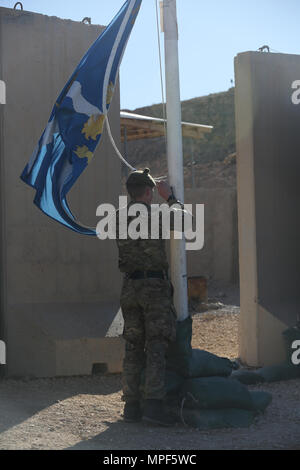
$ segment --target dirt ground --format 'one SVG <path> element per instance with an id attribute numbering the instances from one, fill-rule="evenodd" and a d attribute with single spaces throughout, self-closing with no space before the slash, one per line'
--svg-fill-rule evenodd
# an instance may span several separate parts
<path id="1" fill-rule="evenodd" d="M 265 390 L 272 393 L 274 399 L 264 415 L 260 416 L 250 428 L 200 431 L 180 425 L 170 429 L 148 427 L 141 423 L 135 424 L 127 424 L 122 421 L 121 382 L 121 375 L 28 380 L 0 380 L 0 449 L 48 449 L 52 450 L 67 449 L 108 450 L 186 450 L 219 449 L 293 449 L 300 448 L 300 380 L 295 380 L 249 387 L 254 390 Z M 193 315 L 193 346 L 233 359 L 238 357 L 238 324 L 239 306 L 227 306 L 216 311 Z"/>

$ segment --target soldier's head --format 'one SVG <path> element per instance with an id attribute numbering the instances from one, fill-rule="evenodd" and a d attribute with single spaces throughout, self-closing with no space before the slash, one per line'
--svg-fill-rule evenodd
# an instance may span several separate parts
<path id="1" fill-rule="evenodd" d="M 153 191 L 156 185 L 155 181 L 150 174 L 150 170 L 147 168 L 142 171 L 135 171 L 131 173 L 126 183 L 128 193 L 132 200 L 137 201 L 141 201 L 150 204 L 152 200 L 153 196 Z"/>

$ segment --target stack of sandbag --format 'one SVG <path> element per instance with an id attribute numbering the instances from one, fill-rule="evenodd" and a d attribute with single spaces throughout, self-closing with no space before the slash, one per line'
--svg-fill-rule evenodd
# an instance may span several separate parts
<path id="1" fill-rule="evenodd" d="M 242 383 L 248 385 L 252 385 L 265 382 L 269 383 L 300 378 L 300 367 L 295 365 L 284 362 L 284 363 L 272 366 L 267 366 L 254 370 L 241 369 L 233 372 L 230 378 L 237 380 Z"/>
<path id="2" fill-rule="evenodd" d="M 232 376 L 237 366 L 235 362 L 225 358 L 217 356 L 206 351 L 192 349 L 191 345 L 192 331 L 192 319 L 188 318 L 182 322 L 177 322 L 177 341 L 171 345 L 168 352 L 166 384 L 167 382 L 168 401 L 172 412 L 177 414 L 183 423 L 201 429 L 205 429 L 229 427 L 249 427 L 256 416 L 264 411 L 273 399 L 270 393 L 249 391 L 245 385 Z"/>
<path id="3" fill-rule="evenodd" d="M 247 427 L 251 425 L 254 419 L 258 414 L 263 413 L 272 400 L 271 394 L 261 391 L 249 391 L 246 386 L 235 380 L 229 378 L 217 377 L 186 379 L 179 392 L 180 396 L 183 400 L 180 410 L 181 418 L 185 423 L 200 429 L 230 427 Z"/>
<path id="4" fill-rule="evenodd" d="M 231 376 L 233 378 L 247 385 L 267 382 L 269 383 L 300 378 L 300 364 L 293 364 L 293 358 L 295 351 L 293 346 L 295 342 L 300 342 L 300 325 L 299 323 L 282 332 L 286 351 L 286 360 L 282 363 L 277 365 L 267 366 L 254 370 L 245 370 L 245 369 L 234 371 Z"/>
<path id="5" fill-rule="evenodd" d="M 167 366 L 168 370 L 176 373 L 185 378 L 198 377 L 202 377 L 221 376 L 225 377 L 229 376 L 236 367 L 236 363 L 226 358 L 220 357 L 206 351 L 195 349 L 193 349 L 191 345 L 192 335 L 192 320 L 190 316 L 187 319 L 181 322 L 177 322 L 177 328 L 176 341 L 169 346 L 167 357 Z"/>

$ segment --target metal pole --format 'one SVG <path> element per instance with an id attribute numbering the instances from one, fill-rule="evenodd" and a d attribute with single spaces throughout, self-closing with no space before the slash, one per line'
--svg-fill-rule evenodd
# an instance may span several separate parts
<path id="1" fill-rule="evenodd" d="M 178 48 L 178 28 L 177 21 L 176 0 L 163 0 L 163 16 L 165 48 L 166 87 L 167 131 L 167 154 L 169 175 L 170 183 L 174 190 L 175 196 L 184 203 L 183 151 L 182 144 L 181 109 L 179 73 Z M 187 278 L 185 240 L 176 240 L 171 236 L 171 276 L 174 287 L 174 299 L 175 307 L 177 312 L 178 320 L 182 321 L 188 317 Z"/>

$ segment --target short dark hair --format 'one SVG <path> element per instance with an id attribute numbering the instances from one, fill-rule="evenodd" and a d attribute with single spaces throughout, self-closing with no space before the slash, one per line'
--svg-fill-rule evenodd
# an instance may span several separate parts
<path id="1" fill-rule="evenodd" d="M 127 189 L 129 196 L 133 199 L 135 199 L 141 197 L 145 194 L 146 188 L 151 186 L 141 184 L 127 184 Z"/>

